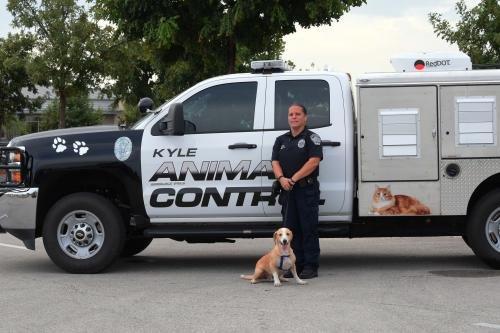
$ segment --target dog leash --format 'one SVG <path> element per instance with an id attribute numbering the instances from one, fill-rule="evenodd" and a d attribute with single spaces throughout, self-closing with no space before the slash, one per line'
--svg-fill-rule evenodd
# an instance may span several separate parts
<path id="1" fill-rule="evenodd" d="M 285 203 L 286 205 L 284 217 L 282 225 L 285 226 L 286 226 L 286 220 L 287 222 L 289 207 L 290 191 L 286 191 L 286 196 Z M 291 256 L 289 255 L 281 255 L 280 258 L 279 269 L 282 270 L 283 270 L 283 264 L 285 260 L 285 258 L 289 258 Z"/>
<path id="2" fill-rule="evenodd" d="M 285 191 L 285 205 L 286 203 L 285 213 L 283 217 L 283 221 L 282 226 L 286 226 L 286 222 L 288 219 L 289 204 L 290 196 L 290 191 Z M 284 191 L 283 189 L 282 191 Z"/>

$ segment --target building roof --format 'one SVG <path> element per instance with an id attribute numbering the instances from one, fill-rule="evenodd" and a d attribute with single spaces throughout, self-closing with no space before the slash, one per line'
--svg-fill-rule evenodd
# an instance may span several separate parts
<path id="1" fill-rule="evenodd" d="M 117 114 L 118 108 L 115 104 L 114 98 L 109 98 L 99 90 L 89 92 L 88 98 L 94 109 L 100 109 L 105 114 Z M 30 99 L 34 99 L 40 97 L 44 98 L 44 101 L 40 109 L 34 110 L 30 110 L 36 113 L 45 111 L 48 107 L 51 102 L 58 99 L 57 95 L 52 87 L 37 86 L 37 92 L 36 94 L 30 91 L 26 88 L 22 88 L 22 94 Z M 22 112 L 30 112 L 27 109 Z"/>

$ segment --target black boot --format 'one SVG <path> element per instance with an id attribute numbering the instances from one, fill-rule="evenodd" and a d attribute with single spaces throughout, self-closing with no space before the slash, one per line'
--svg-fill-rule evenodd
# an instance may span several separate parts
<path id="1" fill-rule="evenodd" d="M 311 266 L 306 266 L 299 275 L 300 278 L 303 279 L 311 279 L 317 277 L 318 277 L 318 272 L 317 268 L 309 267 Z"/>

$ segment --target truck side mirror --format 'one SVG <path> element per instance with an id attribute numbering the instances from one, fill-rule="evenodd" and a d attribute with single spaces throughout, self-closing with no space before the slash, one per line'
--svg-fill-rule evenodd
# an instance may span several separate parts
<path id="1" fill-rule="evenodd" d="M 185 124 L 184 120 L 183 107 L 181 103 L 175 103 L 170 105 L 168 114 L 165 118 L 160 124 L 160 130 L 163 134 L 168 135 L 173 135 L 180 136 L 184 135 L 185 131 Z"/>
<path id="2" fill-rule="evenodd" d="M 153 110 L 154 106 L 154 103 L 152 99 L 148 97 L 143 97 L 145 98 L 141 98 L 138 103 L 138 108 L 141 114 L 143 114 L 147 112 L 149 110 Z"/>

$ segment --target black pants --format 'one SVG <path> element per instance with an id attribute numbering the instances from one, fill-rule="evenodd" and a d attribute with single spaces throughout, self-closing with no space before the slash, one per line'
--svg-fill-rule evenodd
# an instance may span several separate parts
<path id="1" fill-rule="evenodd" d="M 319 266 L 319 259 L 320 251 L 318 229 L 319 198 L 320 194 L 319 187 L 319 183 L 315 182 L 304 187 L 300 187 L 297 183 L 292 190 L 284 193 L 282 212 L 284 226 L 292 230 L 294 236 L 292 241 L 292 245 L 296 258 L 296 267 L 301 270 L 303 267 L 308 266 L 317 269 Z"/>

